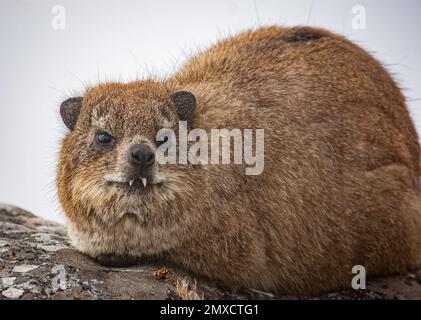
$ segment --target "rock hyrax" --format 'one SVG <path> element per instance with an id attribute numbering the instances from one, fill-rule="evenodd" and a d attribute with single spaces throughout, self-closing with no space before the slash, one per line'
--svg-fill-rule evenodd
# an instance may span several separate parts
<path id="1" fill-rule="evenodd" d="M 288 28 L 266 27 L 253 31 L 248 31 L 222 41 L 192 58 L 169 79 L 100 84 L 87 90 L 83 96 L 65 100 L 60 109 L 63 121 L 70 130 L 63 140 L 57 180 L 59 198 L 68 219 L 69 236 L 76 248 L 106 264 L 115 265 L 128 263 L 139 257 L 158 257 L 166 259 L 196 273 L 229 286 L 251 288 L 284 294 L 305 295 L 351 286 L 353 265 L 363 265 L 370 276 L 404 272 L 421 264 L 420 150 L 417 134 L 400 90 L 381 64 L 362 49 L 342 37 L 320 29 L 305 27 Z M 208 133 L 213 128 L 264 129 L 264 169 L 261 175 L 245 175 L 245 164 L 188 164 L 162 165 L 155 158 L 157 147 L 156 134 L 162 128 L 173 128 L 178 135 L 179 120 L 186 121 L 189 130 L 199 128 Z"/>

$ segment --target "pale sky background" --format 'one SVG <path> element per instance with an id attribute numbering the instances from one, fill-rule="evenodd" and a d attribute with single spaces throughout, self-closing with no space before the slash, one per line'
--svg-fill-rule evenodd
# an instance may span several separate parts
<path id="1" fill-rule="evenodd" d="M 115 1 L 93 0 L 1 0 L 0 7 L 0 202 L 17 205 L 50 220 L 65 221 L 56 197 L 54 182 L 59 143 L 65 132 L 58 111 L 60 102 L 74 91 L 81 91 L 85 83 L 95 83 L 109 79 L 128 81 L 149 72 L 162 76 L 184 61 L 185 54 L 207 46 L 229 33 L 235 33 L 248 28 L 266 24 L 298 25 L 309 24 L 324 27 L 345 35 L 367 49 L 388 66 L 404 89 L 414 120 L 421 132 L 421 36 L 421 0 L 368 0 L 362 1 L 338 0 L 256 0 L 208 1 L 188 0 L 166 1 L 143 1 L 125 0 Z M 352 26 L 352 8 L 356 5 L 364 5 L 367 17 L 365 30 L 354 30 Z M 52 26 L 52 7 L 60 5 L 66 9 L 66 30 L 55 30 Z"/>

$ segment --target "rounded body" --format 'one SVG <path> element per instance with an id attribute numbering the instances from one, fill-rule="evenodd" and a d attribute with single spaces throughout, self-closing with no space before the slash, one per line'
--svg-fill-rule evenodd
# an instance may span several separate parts
<path id="1" fill-rule="evenodd" d="M 58 179 L 59 196 L 69 220 L 69 232 L 75 246 L 90 255 L 111 254 L 138 256 L 162 256 L 192 271 L 228 285 L 244 287 L 286 294 L 306 295 L 351 286 L 353 265 L 363 265 L 370 276 L 403 272 L 420 265 L 421 255 L 420 153 L 418 139 L 400 90 L 382 66 L 366 52 L 343 38 L 323 30 L 304 27 L 294 28 L 271 27 L 243 33 L 223 41 L 191 59 L 171 78 L 159 83 L 139 82 L 128 84 L 106 84 L 90 89 L 84 97 L 82 111 L 75 130 L 66 137 L 63 144 Z M 95 105 L 107 101 L 109 107 L 124 113 L 121 106 L 155 117 L 150 109 L 139 107 L 139 91 L 157 105 L 165 105 L 167 93 L 175 90 L 188 90 L 195 94 L 198 103 L 188 128 L 199 128 L 209 132 L 214 128 L 264 129 L 264 170 L 261 175 L 251 176 L 245 174 L 246 165 L 177 165 L 170 168 L 160 167 L 168 182 L 159 187 L 155 185 L 143 196 L 121 202 L 120 194 L 106 193 L 90 177 L 98 166 L 99 156 L 86 156 L 87 160 L 76 163 L 72 160 L 83 147 L 88 145 L 87 139 L 80 138 L 87 130 Z M 133 121 L 128 115 L 124 122 L 126 136 Z M 171 114 L 171 125 L 175 127 L 177 119 Z M 107 121 L 116 121 L 116 117 L 110 116 Z M 148 121 L 141 116 L 140 124 Z M 114 154 L 107 163 L 117 158 Z"/>

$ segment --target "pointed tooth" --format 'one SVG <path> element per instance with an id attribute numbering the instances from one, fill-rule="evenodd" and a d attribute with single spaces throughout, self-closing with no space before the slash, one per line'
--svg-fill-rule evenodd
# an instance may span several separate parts
<path id="1" fill-rule="evenodd" d="M 129 186 L 132 186 L 134 182 L 134 180 L 130 180 L 129 182 Z"/>
<path id="2" fill-rule="evenodd" d="M 143 186 L 146 187 L 147 185 L 147 179 L 143 177 L 141 178 Z"/>

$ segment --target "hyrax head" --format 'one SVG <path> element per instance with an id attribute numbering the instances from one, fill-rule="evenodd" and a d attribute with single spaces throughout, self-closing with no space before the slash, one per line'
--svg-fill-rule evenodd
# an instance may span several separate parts
<path id="1" fill-rule="evenodd" d="M 196 99 L 192 93 L 185 91 L 174 92 L 155 82 L 143 81 L 126 84 L 105 84 L 89 89 L 83 97 L 71 98 L 61 103 L 60 112 L 63 121 L 70 131 L 63 142 L 57 180 L 60 200 L 68 215 L 87 214 L 91 211 L 106 210 L 110 215 L 130 212 L 136 214 L 175 196 L 180 187 L 180 172 L 173 167 L 158 164 L 157 157 L 157 146 L 170 141 L 156 141 L 157 133 L 164 128 L 177 129 L 178 121 L 190 121 L 196 104 Z M 86 212 L 74 212 L 78 208 Z"/>

